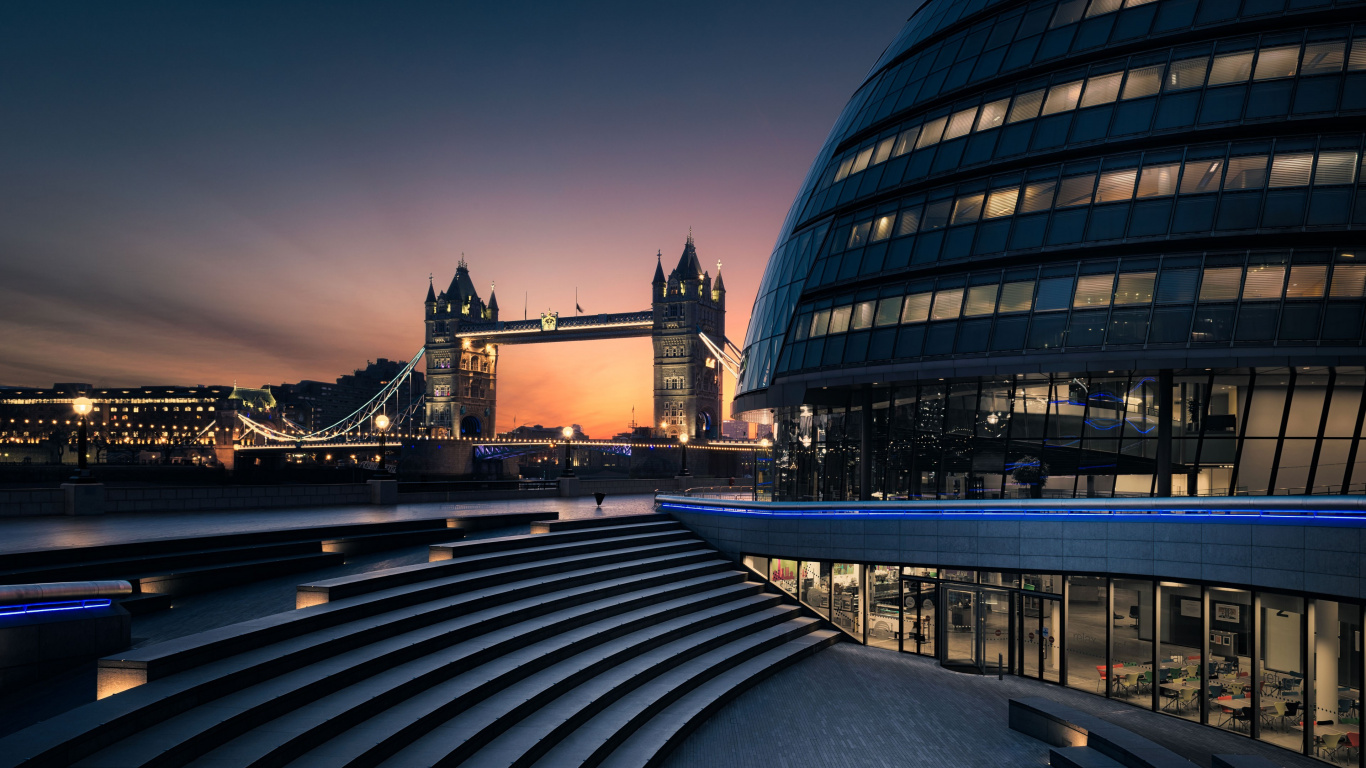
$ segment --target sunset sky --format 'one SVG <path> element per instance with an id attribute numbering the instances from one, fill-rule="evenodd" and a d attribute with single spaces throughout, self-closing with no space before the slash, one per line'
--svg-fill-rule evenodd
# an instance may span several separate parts
<path id="1" fill-rule="evenodd" d="M 671 269 L 691 225 L 704 267 L 724 261 L 730 339 L 741 343 L 759 278 L 793 194 L 841 107 L 915 5 L 911 2 L 705 2 L 662 4 L 323 2 L 53 2 L 0 5 L 0 384 L 28 387 L 76 380 L 97 385 L 275 383 L 336 377 L 378 357 L 408 359 L 422 343 L 422 303 L 430 272 L 444 288 L 463 252 L 482 295 L 495 280 L 504 319 L 551 309 L 573 314 L 575 292 L 587 313 L 645 309 L 657 249 Z M 651 419 L 650 342 L 635 340 L 505 348 L 499 361 L 499 431 L 524 423 L 579 423 L 595 438 L 623 430 L 634 406 L 642 424 Z"/>

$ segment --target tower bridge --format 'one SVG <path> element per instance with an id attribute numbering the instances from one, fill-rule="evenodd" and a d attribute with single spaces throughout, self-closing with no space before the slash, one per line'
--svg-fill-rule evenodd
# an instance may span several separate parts
<path id="1" fill-rule="evenodd" d="M 498 347 L 508 344 L 531 344 L 642 337 L 652 338 L 655 435 L 719 438 L 722 417 L 721 386 L 722 356 L 704 339 L 725 340 L 725 289 L 718 262 L 715 280 L 702 268 L 691 232 L 675 267 L 666 276 L 660 252 L 651 284 L 649 308 L 630 312 L 567 316 L 547 311 L 536 318 L 501 320 L 495 290 L 485 303 L 474 286 L 467 263 L 462 258 L 447 290 L 438 293 L 431 284 L 424 302 L 426 387 L 421 431 L 436 437 L 492 438 L 496 433 Z"/>

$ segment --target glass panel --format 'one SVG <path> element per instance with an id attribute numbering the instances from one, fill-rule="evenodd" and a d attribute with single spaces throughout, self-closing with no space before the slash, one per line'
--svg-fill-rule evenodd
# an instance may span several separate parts
<path id="1" fill-rule="evenodd" d="M 1347 67 L 1349 71 L 1353 71 L 1366 70 L 1366 38 L 1357 38 L 1352 41 L 1351 51 Z"/>
<path id="2" fill-rule="evenodd" d="M 1251 596 L 1247 591 L 1217 588 L 1209 588 L 1210 631 L 1209 644 L 1210 657 L 1206 664 L 1209 679 L 1210 713 L 1209 724 L 1229 729 L 1247 732 L 1250 723 L 1249 700 L 1245 695 L 1250 684 L 1252 670 L 1251 655 L 1252 621 Z"/>
<path id="3" fill-rule="evenodd" d="M 1209 63 L 1209 57 L 1191 58 L 1172 63 L 1166 79 L 1166 89 L 1170 91 L 1201 87 L 1204 82 Z"/>
<path id="4" fill-rule="evenodd" d="M 953 114 L 950 118 L 943 136 L 943 141 L 947 141 L 967 134 L 971 131 L 973 123 L 976 117 L 977 108 L 973 107 Z"/>
<path id="5" fill-rule="evenodd" d="M 790 595 L 796 596 L 797 562 L 793 560 L 771 559 L 769 563 L 769 569 L 768 576 L 771 583 Z"/>
<path id="6" fill-rule="evenodd" d="M 1015 97 L 1008 118 L 1009 124 L 1037 117 L 1043 102 L 1045 90 L 1038 90 Z"/>
<path id="7" fill-rule="evenodd" d="M 996 299 L 999 285 L 991 285 L 975 286 L 969 289 L 964 309 L 964 316 L 976 316 L 992 314 L 995 309 Z"/>
<path id="8" fill-rule="evenodd" d="M 1040 603 L 1042 614 L 1041 619 L 1040 640 L 1043 656 L 1042 679 L 1053 682 L 1059 682 L 1061 671 L 1061 653 L 1059 647 L 1061 632 L 1061 620 L 1062 612 L 1061 601 L 1054 599 L 1043 599 Z"/>
<path id="9" fill-rule="evenodd" d="M 1022 651 L 1019 667 L 1021 675 L 1039 680 L 1042 675 L 1041 661 L 1043 644 L 1047 643 L 1041 632 L 1041 620 L 1044 610 L 1043 604 L 1045 600 L 1039 597 L 1027 594 L 1022 596 L 1022 608 L 1021 613 L 1022 627 L 1019 647 Z"/>
<path id="10" fill-rule="evenodd" d="M 1046 311 L 1066 309 L 1070 303 L 1073 285 L 1073 278 L 1068 277 L 1052 278 L 1040 280 L 1036 304 L 1036 311 Z"/>
<path id="11" fill-rule="evenodd" d="M 1073 301 L 1073 308 L 1109 306 L 1115 278 L 1111 273 L 1107 275 L 1087 275 L 1079 278 Z"/>
<path id="12" fill-rule="evenodd" d="M 1020 208 L 1020 213 L 1028 213 L 1048 210 L 1052 205 L 1056 182 L 1051 181 L 1028 184 L 1024 189 L 1024 198 Z"/>
<path id="13" fill-rule="evenodd" d="M 1158 65 L 1150 67 L 1130 70 L 1123 91 L 1123 97 L 1125 100 L 1150 96 L 1157 93 L 1161 85 L 1164 65 Z"/>
<path id="14" fill-rule="evenodd" d="M 1053 86 L 1048 91 L 1048 95 L 1043 105 L 1042 114 L 1048 115 L 1075 109 L 1081 92 L 1083 81 L 1077 81 Z"/>
<path id="15" fill-rule="evenodd" d="M 1080 103 L 1080 107 L 1087 107 L 1114 102 L 1117 98 L 1121 82 L 1123 78 L 1123 71 L 1117 73 L 1089 78 L 1086 85 L 1085 91 Z"/>
<path id="16" fill-rule="evenodd" d="M 1154 589 L 1151 581 L 1116 579 L 1114 583 L 1113 626 L 1112 630 L 1114 671 L 1113 696 L 1145 708 L 1151 708 L 1152 665 L 1154 620 Z"/>
<path id="17" fill-rule="evenodd" d="M 945 580 L 967 583 L 976 583 L 976 572 L 971 570 L 951 569 L 944 569 L 941 573 L 940 577 Z"/>
<path id="18" fill-rule="evenodd" d="M 955 202 L 951 221 L 954 225 L 978 221 L 981 213 L 984 196 L 981 193 L 958 198 Z"/>
<path id="19" fill-rule="evenodd" d="M 905 154 L 913 149 L 915 141 L 919 132 L 919 125 L 901 132 L 898 136 L 893 149 L 893 157 L 898 157 Z"/>
<path id="20" fill-rule="evenodd" d="M 1335 762 L 1353 757 L 1357 750 L 1351 746 L 1354 740 L 1359 746 L 1361 701 L 1360 678 L 1360 610 L 1355 605 L 1319 599 L 1314 601 L 1314 619 L 1310 627 L 1315 719 L 1317 723 L 1332 719 L 1332 724 L 1320 724 L 1315 727 L 1315 745 L 1320 756 Z"/>
<path id="21" fill-rule="evenodd" d="M 876 301 L 866 301 L 855 304 L 851 322 L 851 329 L 856 330 L 866 329 L 872 326 Z"/>
<path id="22" fill-rule="evenodd" d="M 1232 300 L 1237 298 L 1241 281 L 1242 271 L 1241 266 L 1231 268 L 1205 268 L 1200 290 L 1200 301 Z"/>
<path id="23" fill-rule="evenodd" d="M 898 237 L 914 234 L 919 228 L 921 213 L 921 209 L 917 207 L 912 209 L 901 211 L 900 217 L 896 233 Z"/>
<path id="24" fill-rule="evenodd" d="M 1317 163 L 1317 173 L 1314 180 L 1314 185 L 1351 184 L 1355 179 L 1355 172 L 1357 164 L 1357 153 L 1353 151 L 1320 152 Z"/>
<path id="25" fill-rule="evenodd" d="M 954 319 L 959 316 L 962 304 L 963 294 L 963 289 L 950 289 L 936 292 L 931 319 L 936 320 Z"/>
<path id="26" fill-rule="evenodd" d="M 1147 304 L 1152 302 L 1156 272 L 1142 272 L 1140 273 L 1125 273 L 1120 275 L 1113 302 L 1117 305 Z"/>
<path id="27" fill-rule="evenodd" d="M 879 326 L 896 325 L 899 319 L 901 311 L 902 297 L 889 297 L 881 300 L 878 304 L 875 320 L 875 324 Z"/>
<path id="28" fill-rule="evenodd" d="M 1032 305 L 1034 286 L 1034 280 L 1024 282 L 1007 283 L 1002 287 L 999 308 L 1000 313 L 1029 311 Z"/>
<path id="29" fill-rule="evenodd" d="M 1129 169 L 1127 170 L 1113 171 L 1102 174 L 1097 188 L 1095 200 L 1097 203 L 1127 200 L 1133 196 L 1135 182 L 1137 175 L 1137 169 Z"/>
<path id="30" fill-rule="evenodd" d="M 801 565 L 801 576 L 799 584 L 799 600 L 822 616 L 828 617 L 830 613 L 830 585 L 831 567 L 829 562 L 803 561 Z"/>
<path id="31" fill-rule="evenodd" d="M 826 335 L 828 331 L 830 315 L 830 310 L 820 310 L 813 317 L 810 335 L 813 337 L 817 337 Z"/>
<path id="32" fill-rule="evenodd" d="M 978 662 L 976 635 L 976 589 L 945 585 L 948 616 L 948 622 L 946 626 L 946 646 L 943 659 L 946 663 L 977 666 Z"/>
<path id="33" fill-rule="evenodd" d="M 1089 204 L 1092 199 L 1092 194 L 1095 183 L 1095 174 L 1082 176 L 1066 178 L 1061 181 L 1056 207 L 1064 207 Z"/>
<path id="34" fill-rule="evenodd" d="M 931 300 L 933 294 L 928 292 L 906 295 L 902 311 L 901 323 L 915 323 L 927 321 Z"/>
<path id="35" fill-rule="evenodd" d="M 863 630 L 862 602 L 860 598 L 862 566 L 857 564 L 834 563 L 832 571 L 832 602 L 833 608 L 832 621 L 838 626 L 853 635 L 861 642 Z"/>
<path id="36" fill-rule="evenodd" d="M 1143 169 L 1136 196 L 1140 198 L 1158 196 L 1166 196 L 1175 194 L 1181 165 L 1177 163 L 1162 165 L 1148 166 Z"/>
<path id="37" fill-rule="evenodd" d="M 911 627 L 911 631 L 917 638 L 919 642 L 919 654 L 931 656 L 936 656 L 936 626 L 937 584 L 933 582 L 919 582 L 918 604 L 919 614 L 917 622 Z"/>
<path id="38" fill-rule="evenodd" d="M 1068 576 L 1067 637 L 1066 649 L 1069 686 L 1100 694 L 1105 694 L 1106 624 L 1109 617 L 1106 579 L 1102 577 L 1082 576 Z"/>
<path id="39" fill-rule="evenodd" d="M 1281 299 L 1286 273 L 1286 267 L 1278 265 L 1249 266 L 1243 288 L 1242 295 L 1243 300 L 1274 299 Z M 1205 298 L 1203 289 L 1201 299 Z"/>
<path id="40" fill-rule="evenodd" d="M 1366 265 L 1335 265 L 1333 272 L 1330 293 L 1331 298 L 1359 298 L 1366 295 Z"/>
<path id="41" fill-rule="evenodd" d="M 1314 155 L 1310 153 L 1303 154 L 1279 154 L 1274 157 L 1268 186 L 1273 187 L 1304 186 L 1309 184 L 1314 159 Z"/>
<path id="42" fill-rule="evenodd" d="M 946 126 L 947 122 L 947 117 L 940 117 L 925 124 L 922 129 L 916 144 L 917 149 L 932 145 L 939 141 Z"/>
<path id="43" fill-rule="evenodd" d="M 868 625 L 868 645 L 896 650 L 899 646 L 901 634 L 901 617 L 900 572 L 899 566 L 887 566 L 873 565 L 868 568 L 869 599 L 867 607 Z"/>
<path id="44" fill-rule="evenodd" d="M 1344 62 L 1346 44 L 1342 41 L 1306 45 L 1302 58 L 1301 67 L 1301 74 L 1305 75 L 1338 72 L 1342 70 Z"/>
<path id="45" fill-rule="evenodd" d="M 1248 51 L 1244 52 L 1215 56 L 1208 80 L 1208 85 L 1212 86 L 1230 83 L 1244 82 L 1250 77 L 1254 52 Z"/>
<path id="46" fill-rule="evenodd" d="M 863 222 L 854 226 L 851 230 L 849 238 L 846 245 L 846 249 L 852 249 L 866 244 L 871 226 L 871 222 Z"/>
<path id="47" fill-rule="evenodd" d="M 1203 616 L 1201 591 L 1198 586 L 1169 583 L 1163 583 L 1161 593 L 1161 632 L 1159 685 L 1160 705 L 1162 710 L 1190 720 L 1200 720 L 1200 671 L 1203 625 Z"/>
<path id="48" fill-rule="evenodd" d="M 1327 280 L 1327 267 L 1322 265 L 1313 266 L 1296 266 L 1291 268 L 1289 282 L 1285 291 L 1286 298 L 1315 298 L 1322 297 L 1326 288 Z"/>
<path id="49" fill-rule="evenodd" d="M 1223 168 L 1223 160 L 1217 159 L 1208 161 L 1190 161 L 1185 164 L 1185 172 L 1181 183 L 1180 192 L 1184 194 L 1192 194 L 1218 191 Z"/>
<path id="50" fill-rule="evenodd" d="M 851 314 L 851 307 L 847 305 L 841 307 L 837 307 L 832 310 L 829 331 L 830 334 L 835 334 L 847 332 Z"/>
<path id="51" fill-rule="evenodd" d="M 1230 158 L 1228 162 L 1228 169 L 1223 188 L 1227 190 L 1232 189 L 1249 189 L 1262 188 L 1266 182 L 1266 174 L 1267 156 L 1250 156 Z"/>
<path id="52" fill-rule="evenodd" d="M 744 566 L 754 572 L 766 578 L 768 575 L 768 558 L 747 555 L 742 558 Z"/>
<path id="53" fill-rule="evenodd" d="M 890 157 L 895 141 L 895 137 L 890 137 L 878 143 L 870 164 L 876 165 L 886 161 Z"/>
<path id="54" fill-rule="evenodd" d="M 1009 104 L 1010 99 L 1002 99 L 985 105 L 978 117 L 975 127 L 975 131 L 983 131 L 1003 125 Z"/>
<path id="55" fill-rule="evenodd" d="M 1298 45 L 1291 46 L 1262 49 L 1257 59 L 1254 76 L 1254 80 L 1262 80 L 1295 76 L 1300 49 Z"/>
<path id="56" fill-rule="evenodd" d="M 1302 598 L 1274 593 L 1258 593 L 1261 604 L 1260 627 L 1260 661 L 1257 682 L 1261 689 L 1260 716 L 1263 720 L 1259 738 L 1292 749 L 1299 749 L 1303 738 L 1301 731 L 1290 726 L 1301 721 L 1304 704 L 1304 670 L 1302 635 L 1305 624 L 1305 604 Z M 1328 721 L 1336 725 L 1338 706 L 1337 691 L 1335 681 L 1316 696 L 1316 702 L 1326 705 L 1324 711 L 1315 710 L 1314 719 L 1319 722 Z M 1337 615 L 1332 610 L 1324 633 L 1331 635 L 1331 650 L 1336 653 Z"/>
<path id="57" fill-rule="evenodd" d="M 871 241 L 876 242 L 887 239 L 892 234 L 894 217 L 892 214 L 875 219 L 871 235 Z"/>
<path id="58" fill-rule="evenodd" d="M 984 214 L 984 218 L 994 218 L 1008 216 L 1014 213 L 1019 193 L 1018 187 L 1000 190 L 992 191 L 988 197 Z"/>
<path id="59" fill-rule="evenodd" d="M 999 665 L 1000 671 L 1009 671 L 1010 657 L 1009 644 L 1011 640 L 1010 627 L 1010 615 L 1014 597 L 1012 593 L 1004 590 L 983 589 L 978 592 L 981 606 L 981 623 L 980 630 L 983 653 L 982 664 L 984 672 L 991 673 L 997 671 Z"/>
<path id="60" fill-rule="evenodd" d="M 866 169 L 871 159 L 874 149 L 875 148 L 870 146 L 860 151 L 856 156 L 851 170 L 851 174 L 860 172 Z"/>

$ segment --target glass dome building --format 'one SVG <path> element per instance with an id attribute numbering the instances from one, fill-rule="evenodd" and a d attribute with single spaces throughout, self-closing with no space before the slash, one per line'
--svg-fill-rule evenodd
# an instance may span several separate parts
<path id="1" fill-rule="evenodd" d="M 774 422 L 775 499 L 806 500 L 1360 493 L 1366 486 L 1362 331 L 1366 276 L 1366 191 L 1360 185 L 1366 111 L 1366 3 L 1327 0 L 929 0 L 914 13 L 846 105 L 809 170 L 778 236 L 753 308 L 733 411 L 745 419 Z"/>

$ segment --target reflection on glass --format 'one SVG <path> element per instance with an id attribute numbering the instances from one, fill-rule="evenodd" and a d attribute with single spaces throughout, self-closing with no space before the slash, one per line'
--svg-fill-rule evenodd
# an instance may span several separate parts
<path id="1" fill-rule="evenodd" d="M 803 561 L 801 565 L 798 599 L 823 617 L 830 617 L 830 577 L 831 567 L 829 562 Z"/>
<path id="2" fill-rule="evenodd" d="M 1220 727 L 1247 732 L 1250 721 L 1250 702 L 1247 696 L 1252 674 L 1252 608 L 1250 592 L 1242 590 L 1211 588 L 1209 592 L 1210 625 L 1208 669 L 1210 706 L 1209 723 Z"/>
<path id="3" fill-rule="evenodd" d="M 979 662 L 977 650 L 977 612 L 976 589 L 961 587 L 949 584 L 945 589 L 948 612 L 945 637 L 946 645 L 944 656 L 945 664 L 977 666 Z"/>
<path id="4" fill-rule="evenodd" d="M 895 566 L 876 566 L 868 566 L 868 602 L 866 607 L 868 619 L 868 645 L 892 649 L 898 649 L 901 632 L 901 605 L 899 569 Z"/>
<path id="5" fill-rule="evenodd" d="M 1105 693 L 1106 665 L 1105 647 L 1107 611 L 1107 585 L 1105 577 L 1070 576 L 1067 611 L 1067 648 L 1068 686 L 1096 693 Z"/>
<path id="6" fill-rule="evenodd" d="M 771 559 L 769 563 L 769 581 L 791 596 L 797 596 L 797 562 L 793 560 Z"/>
<path id="7" fill-rule="evenodd" d="M 1199 721 L 1200 671 L 1203 624 L 1201 589 L 1197 586 L 1164 582 L 1162 586 L 1160 611 L 1161 621 L 1159 688 L 1159 702 L 1162 710 L 1186 719 Z"/>
<path id="8" fill-rule="evenodd" d="M 929 656 L 935 656 L 935 622 L 937 594 L 937 583 L 906 580 L 903 587 L 903 635 L 904 639 L 903 650 Z"/>
<path id="9" fill-rule="evenodd" d="M 1114 583 L 1114 598 L 1112 615 L 1113 671 L 1112 696 L 1146 708 L 1151 708 L 1152 684 L 1153 634 L 1155 621 L 1154 604 L 1154 589 L 1152 581 L 1116 579 Z"/>
<path id="10" fill-rule="evenodd" d="M 1259 739 L 1299 750 L 1303 738 L 1302 731 L 1297 727 L 1303 720 L 1305 671 L 1302 638 L 1305 625 L 1305 602 L 1302 598 L 1268 592 L 1260 594 L 1260 662 L 1255 680 L 1261 691 L 1260 710 L 1261 724 Z M 1330 681 L 1323 691 L 1316 691 L 1313 719 L 1330 727 L 1337 726 L 1338 702 L 1336 681 Z M 1332 651 L 1336 655 L 1337 614 L 1328 604 L 1323 627 Z"/>
<path id="11" fill-rule="evenodd" d="M 1004 590 L 988 589 L 981 589 L 978 594 L 981 610 L 980 633 L 982 640 L 983 657 L 981 661 L 984 672 L 996 672 L 999 664 L 1002 671 L 1009 670 L 1010 658 L 1009 646 L 1011 638 L 1010 631 L 1010 615 L 1015 595 Z"/>
<path id="12" fill-rule="evenodd" d="M 832 605 L 833 611 L 832 620 L 835 624 L 861 641 L 863 632 L 862 602 L 860 598 L 862 566 L 857 564 L 834 563 L 832 573 Z"/>

